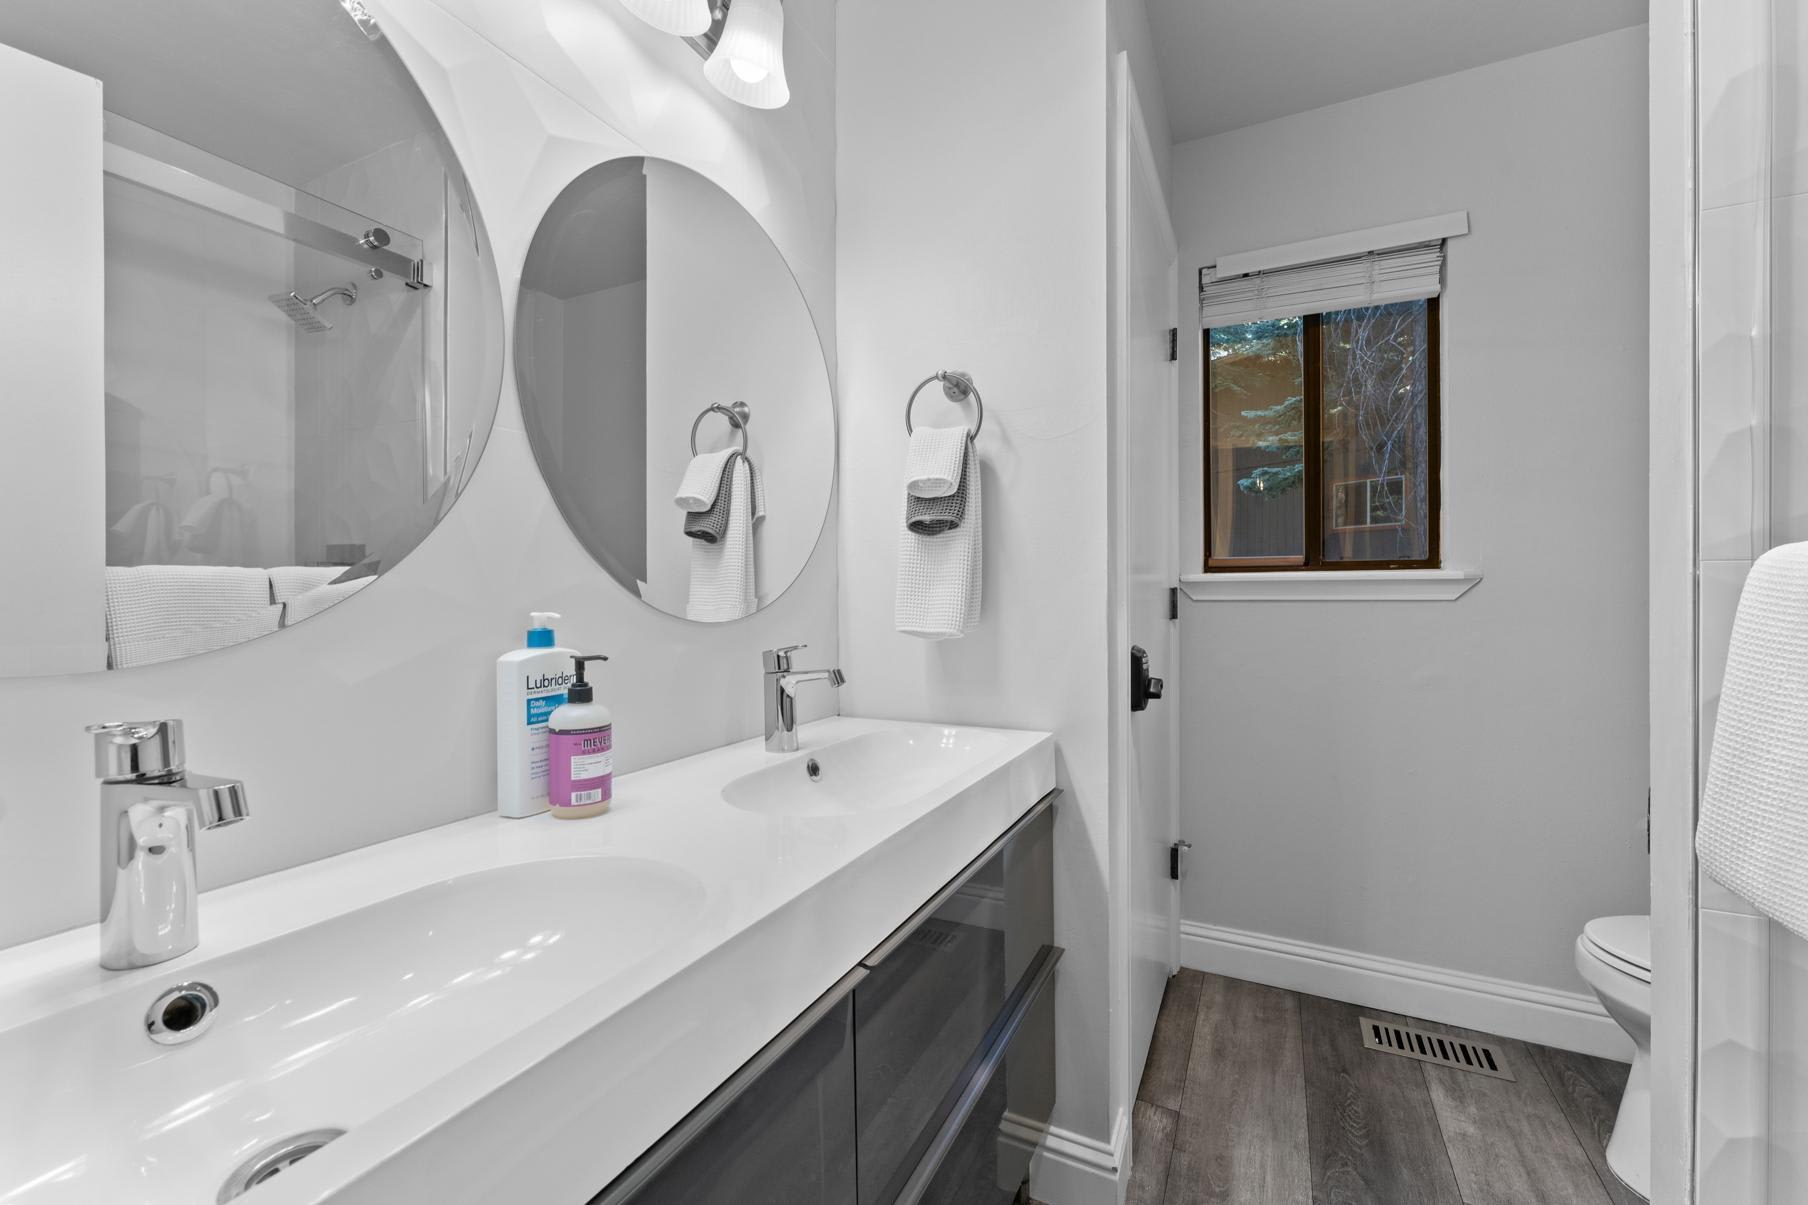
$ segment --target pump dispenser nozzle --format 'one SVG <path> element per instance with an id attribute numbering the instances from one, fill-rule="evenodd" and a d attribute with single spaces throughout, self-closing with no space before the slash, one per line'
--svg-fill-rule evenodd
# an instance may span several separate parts
<path id="1" fill-rule="evenodd" d="M 527 633 L 526 648 L 554 648 L 555 636 L 550 622 L 562 618 L 560 613 L 536 611 L 530 613 L 530 626 Z"/>
<path id="2" fill-rule="evenodd" d="M 568 689 L 567 698 L 568 703 L 589 703 L 594 701 L 594 686 L 586 681 L 585 670 L 586 664 L 593 661 L 605 661 L 609 659 L 606 655 L 595 654 L 591 655 L 576 655 L 572 657 L 575 673 L 575 679 Z"/>

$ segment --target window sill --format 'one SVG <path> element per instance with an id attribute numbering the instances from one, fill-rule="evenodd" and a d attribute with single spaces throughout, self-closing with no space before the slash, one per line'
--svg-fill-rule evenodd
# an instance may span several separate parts
<path id="1" fill-rule="evenodd" d="M 1190 599 L 1201 602 L 1292 601 L 1455 601 L 1481 580 L 1480 571 L 1443 568 L 1429 570 L 1228 572 L 1182 575 L 1179 586 Z"/>

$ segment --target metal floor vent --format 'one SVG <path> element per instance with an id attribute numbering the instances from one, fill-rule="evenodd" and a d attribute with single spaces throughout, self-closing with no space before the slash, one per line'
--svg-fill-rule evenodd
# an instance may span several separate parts
<path id="1" fill-rule="evenodd" d="M 960 932 L 955 929 L 938 927 L 932 924 L 924 924 L 910 934 L 905 944 L 937 950 L 948 950 L 960 941 Z"/>
<path id="2" fill-rule="evenodd" d="M 1511 1081 L 1516 1080 L 1496 1049 L 1488 1045 L 1362 1017 L 1359 1022 L 1365 1048 Z"/>

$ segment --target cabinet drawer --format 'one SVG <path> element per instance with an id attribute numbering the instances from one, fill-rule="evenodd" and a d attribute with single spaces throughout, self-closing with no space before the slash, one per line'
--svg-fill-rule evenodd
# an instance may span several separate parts
<path id="1" fill-rule="evenodd" d="M 922 912 L 868 958 L 868 975 L 854 992 L 859 1170 L 859 1205 L 891 1205 L 916 1170 L 959 1099 L 959 1093 L 1019 982 L 1052 939 L 1052 811 L 1045 802 L 1034 809 L 999 843 L 973 863 Z"/>
<path id="2" fill-rule="evenodd" d="M 939 1138 L 931 1154 L 940 1158 L 917 1182 L 928 1181 L 919 1196 L 912 1184 L 898 1205 L 1011 1205 L 1029 1178 L 1031 1160 L 1046 1131 L 1055 1098 L 1054 991 L 1046 985 L 1026 1004 L 1019 1029 L 1005 1041 L 1001 1063 L 995 1061 L 982 1088 L 975 1086 L 971 1111 L 962 1123 Z"/>
<path id="3" fill-rule="evenodd" d="M 736 1077 L 590 1204 L 601 1205 L 850 1205 L 856 1194 L 851 995 L 844 990 L 837 999 L 828 999 L 807 1025 L 796 1026 L 774 1044 L 784 1047 L 768 1064 Z"/>

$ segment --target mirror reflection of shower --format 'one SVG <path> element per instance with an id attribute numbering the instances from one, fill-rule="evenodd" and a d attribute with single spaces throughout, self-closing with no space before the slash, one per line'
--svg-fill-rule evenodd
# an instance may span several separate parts
<path id="1" fill-rule="evenodd" d="M 268 299 L 302 330 L 312 333 L 323 333 L 333 329 L 332 324 L 319 315 L 319 307 L 326 301 L 338 296 L 347 308 L 357 303 L 358 291 L 355 283 L 349 282 L 342 285 L 332 286 L 311 297 L 304 297 L 295 289 L 285 294 L 271 294 Z"/>
<path id="2" fill-rule="evenodd" d="M 469 420 L 445 410 L 452 356 L 468 354 L 447 339 L 451 272 L 438 258 L 466 246 L 447 237 L 447 176 L 416 167 L 442 161 L 419 137 L 386 146 L 346 148 L 344 161 L 326 170 L 297 168 L 300 185 L 273 178 L 116 114 L 104 125 L 108 526 L 105 533 L 109 568 L 302 568 L 340 573 L 361 563 L 394 564 L 419 543 L 440 515 L 451 422 Z M 174 471 L 178 481 L 159 495 L 144 479 Z M 241 478 L 213 471 L 221 465 L 244 470 Z"/>

